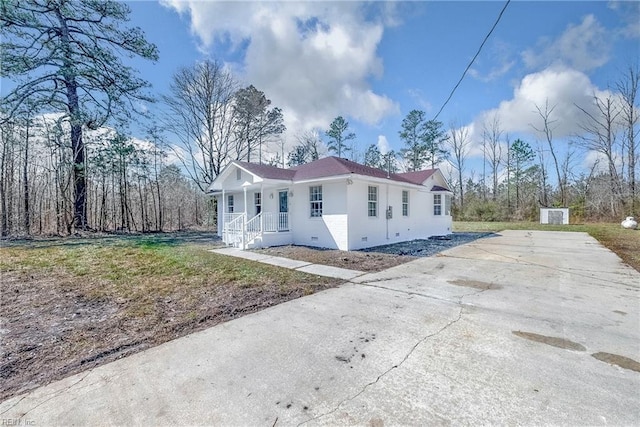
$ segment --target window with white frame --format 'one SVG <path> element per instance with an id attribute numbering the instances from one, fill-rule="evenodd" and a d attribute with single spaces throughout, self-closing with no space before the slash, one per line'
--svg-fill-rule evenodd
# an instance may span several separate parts
<path id="1" fill-rule="evenodd" d="M 323 211 L 323 204 L 322 185 L 318 186 L 310 186 L 309 189 L 310 213 L 310 217 L 322 217 Z"/>
<path id="2" fill-rule="evenodd" d="M 377 217 L 378 194 L 378 188 L 374 186 L 368 186 L 368 217 Z"/>
<path id="3" fill-rule="evenodd" d="M 227 198 L 227 212 L 229 213 L 233 213 L 234 211 L 234 195 L 228 195 Z"/>
<path id="4" fill-rule="evenodd" d="M 451 215 L 452 197 L 451 195 L 445 195 L 445 215 Z"/>
<path id="5" fill-rule="evenodd" d="M 255 214 L 257 215 L 261 213 L 261 193 L 259 192 L 257 192 L 253 194 L 255 195 L 254 196 Z"/>
<path id="6" fill-rule="evenodd" d="M 439 194 L 434 194 L 434 215 L 438 216 L 443 214 L 442 213 L 442 196 Z"/>
<path id="7" fill-rule="evenodd" d="M 403 189 L 402 194 L 402 215 L 404 216 L 408 216 L 409 214 L 409 191 Z"/>

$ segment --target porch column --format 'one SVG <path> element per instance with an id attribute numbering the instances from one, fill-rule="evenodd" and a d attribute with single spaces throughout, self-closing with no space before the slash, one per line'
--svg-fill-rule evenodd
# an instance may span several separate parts
<path id="1" fill-rule="evenodd" d="M 261 213 L 260 220 L 260 231 L 264 233 L 264 225 L 263 223 L 264 219 L 264 215 L 262 214 L 264 210 L 265 203 L 264 198 L 263 184 L 261 182 L 260 191 Z"/>
<path id="2" fill-rule="evenodd" d="M 221 226 L 220 230 L 221 232 L 221 236 L 224 242 L 227 243 L 226 240 L 225 225 L 226 227 L 226 207 L 225 203 L 226 203 L 225 191 L 223 188 L 222 193 L 222 204 L 221 219 L 219 217 L 219 221 L 221 220 Z"/>
<path id="3" fill-rule="evenodd" d="M 242 222 L 242 248 L 243 250 L 247 249 L 247 245 L 246 232 L 248 218 L 247 199 L 247 188 L 250 184 L 246 182 L 241 186 L 243 187 L 244 199 L 244 218 Z"/>

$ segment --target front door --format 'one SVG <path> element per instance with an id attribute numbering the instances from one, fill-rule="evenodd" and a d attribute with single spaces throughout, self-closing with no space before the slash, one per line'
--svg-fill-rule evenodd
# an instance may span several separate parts
<path id="1" fill-rule="evenodd" d="M 279 193 L 279 210 L 278 227 L 278 231 L 288 231 L 289 227 L 288 226 L 288 190 L 280 190 Z"/>

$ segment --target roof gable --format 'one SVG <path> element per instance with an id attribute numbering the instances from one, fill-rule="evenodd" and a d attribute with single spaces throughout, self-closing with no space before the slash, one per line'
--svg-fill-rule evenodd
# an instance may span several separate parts
<path id="1" fill-rule="evenodd" d="M 290 180 L 294 178 L 295 171 L 291 169 L 285 169 L 274 166 L 264 164 L 260 164 L 245 162 L 235 161 L 234 163 L 240 167 L 251 173 L 264 179 L 275 179 Z"/>
<path id="2" fill-rule="evenodd" d="M 437 169 L 430 169 L 426 170 L 416 171 L 411 172 L 401 173 L 397 174 L 397 175 L 414 184 L 421 185 L 437 171 Z"/>

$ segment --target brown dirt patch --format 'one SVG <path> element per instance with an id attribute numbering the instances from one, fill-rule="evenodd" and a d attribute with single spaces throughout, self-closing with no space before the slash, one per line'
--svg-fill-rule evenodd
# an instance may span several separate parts
<path id="1" fill-rule="evenodd" d="M 640 372 L 640 363 L 630 358 L 614 354 L 603 352 L 599 352 L 591 355 L 598 360 L 614 365 L 616 365 L 622 368 L 632 370 L 636 372 Z"/>
<path id="2" fill-rule="evenodd" d="M 14 245 L 0 249 L 0 401 L 68 376 L 106 363 L 191 333 L 290 300 L 338 285 L 340 281 L 212 254 L 198 245 L 166 244 L 155 240 L 151 243 L 127 242 L 111 249 L 111 244 L 59 245 L 44 248 Z"/>
<path id="3" fill-rule="evenodd" d="M 481 290 L 490 290 L 501 289 L 502 287 L 501 285 L 485 282 L 473 280 L 458 279 L 454 280 L 451 280 L 447 282 L 454 285 L 468 287 Z"/>
<path id="4" fill-rule="evenodd" d="M 558 337 L 553 337 L 541 335 L 529 332 L 516 331 L 512 331 L 513 334 L 522 338 L 556 347 L 564 349 L 579 351 L 585 351 L 586 349 L 583 345 L 574 342 L 564 338 Z"/>
<path id="5" fill-rule="evenodd" d="M 403 255 L 398 255 L 370 252 L 345 251 L 317 248 L 302 246 L 289 245 L 258 249 L 254 250 L 255 252 L 275 256 L 283 257 L 306 262 L 368 272 L 378 272 L 417 259 L 416 257 Z"/>

